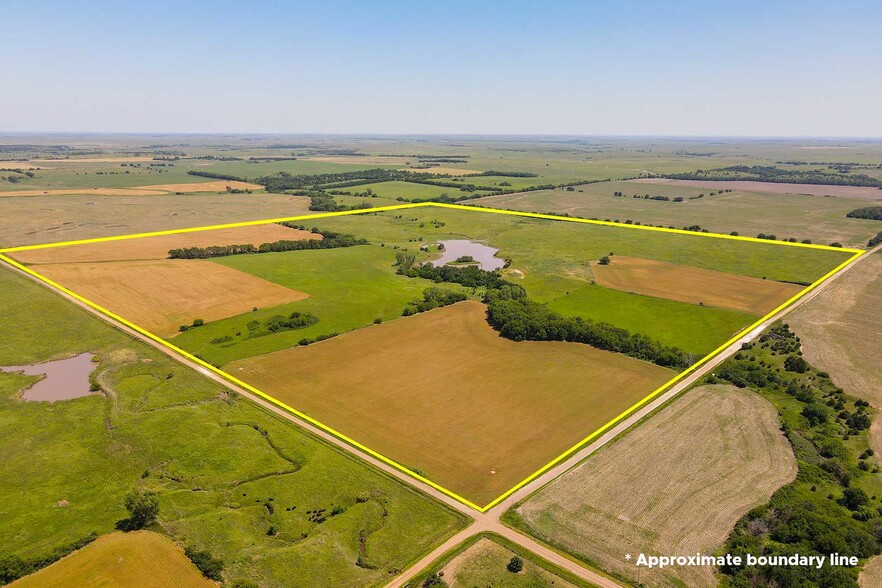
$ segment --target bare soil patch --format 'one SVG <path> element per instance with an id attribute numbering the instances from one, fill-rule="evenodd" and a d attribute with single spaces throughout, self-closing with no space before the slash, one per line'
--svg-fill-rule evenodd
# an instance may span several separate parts
<path id="1" fill-rule="evenodd" d="M 500 337 L 486 322 L 484 305 L 470 301 L 355 331 L 311 346 L 294 348 L 234 362 L 225 367 L 230 373 L 295 408 L 403 464 L 422 471 L 434 481 L 479 504 L 485 504 L 632 405 L 674 375 L 672 371 L 619 354 L 599 350 L 583 344 L 559 342 L 514 342 Z"/>
<path id="2" fill-rule="evenodd" d="M 802 290 L 803 286 L 728 273 L 647 259 L 613 255 L 609 265 L 593 264 L 592 268 L 597 283 L 608 288 L 677 301 L 729 309 L 760 315 L 765 314 Z"/>
<path id="3" fill-rule="evenodd" d="M 710 553 L 721 546 L 738 520 L 753 507 L 766 502 L 776 490 L 796 477 L 797 465 L 789 443 L 781 433 L 775 408 L 758 394 L 730 386 L 703 386 L 688 393 L 612 446 L 590 458 L 541 491 L 517 509 L 525 522 L 541 537 L 553 541 L 607 569 L 636 580 L 637 568 L 622 557 L 627 553 L 693 554 L 697 552 Z M 712 569 L 682 567 L 661 572 L 642 570 L 641 581 L 648 586 L 712 587 L 717 585 Z"/>
<path id="4" fill-rule="evenodd" d="M 861 199 L 882 200 L 882 190 L 874 187 L 824 185 L 808 184 L 797 184 L 735 180 L 735 181 L 693 180 L 682 180 L 663 178 L 641 178 L 643 179 L 628 180 L 627 183 L 660 184 L 691 187 L 701 187 L 713 189 L 729 189 L 750 192 L 758 192 L 780 194 L 801 194 L 844 197 Z"/>
<path id="5" fill-rule="evenodd" d="M 274 223 L 267 224 L 189 232 L 121 240 L 112 242 L 100 242 L 18 252 L 14 257 L 26 264 L 47 264 L 167 259 L 170 249 L 192 247 L 200 247 L 247 244 L 259 245 L 266 242 L 285 240 L 321 239 L 321 235 L 290 228 Z"/>
<path id="6" fill-rule="evenodd" d="M 160 336 L 169 337 L 177 333 L 180 325 L 189 324 L 195 319 L 210 321 L 246 313 L 256 307 L 263 308 L 305 299 L 307 294 L 286 288 L 246 273 L 210 261 L 176 259 L 172 260 L 93 262 L 44 265 L 37 268 L 40 273 L 107 309 Z"/>

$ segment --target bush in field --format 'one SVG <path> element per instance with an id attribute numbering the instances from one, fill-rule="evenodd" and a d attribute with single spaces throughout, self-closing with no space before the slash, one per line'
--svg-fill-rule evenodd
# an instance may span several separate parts
<path id="1" fill-rule="evenodd" d="M 224 566 L 223 561 L 213 556 L 206 550 L 197 550 L 192 547 L 185 548 L 185 554 L 202 573 L 207 578 L 217 581 L 223 581 L 222 573 Z"/>
<path id="2" fill-rule="evenodd" d="M 519 573 L 523 568 L 523 562 L 521 558 L 516 555 L 514 555 L 506 566 L 509 572 L 515 573 Z"/>
<path id="3" fill-rule="evenodd" d="M 136 490 L 128 494 L 125 498 L 125 507 L 129 513 L 129 517 L 118 522 L 117 527 L 119 530 L 130 531 L 146 528 L 155 522 L 159 513 L 159 503 L 155 493 Z"/>

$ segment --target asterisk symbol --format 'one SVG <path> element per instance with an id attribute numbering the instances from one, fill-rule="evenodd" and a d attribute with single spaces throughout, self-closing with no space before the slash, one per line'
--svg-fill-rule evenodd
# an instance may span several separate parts
<path id="1" fill-rule="evenodd" d="M 626 554 L 625 557 L 626 560 L 630 561 L 632 558 L 631 554 Z"/>

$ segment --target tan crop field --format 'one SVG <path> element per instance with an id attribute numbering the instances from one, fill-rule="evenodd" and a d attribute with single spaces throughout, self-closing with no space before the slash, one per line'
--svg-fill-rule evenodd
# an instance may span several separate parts
<path id="1" fill-rule="evenodd" d="M 480 171 L 460 168 L 437 166 L 433 166 L 426 168 L 403 168 L 399 171 L 409 171 L 419 173 L 443 174 L 447 174 L 455 176 L 462 176 L 475 175 L 481 173 Z"/>
<path id="2" fill-rule="evenodd" d="M 796 477 L 797 465 L 788 442 L 780 431 L 775 408 L 758 394 L 730 386 L 704 386 L 689 392 L 613 445 L 559 478 L 515 510 L 533 534 L 564 548 L 568 552 L 593 561 L 605 569 L 635 580 L 638 572 L 633 560 L 629 563 L 623 558 L 626 553 L 677 554 L 710 553 L 722 546 L 738 519 L 752 508 L 767 502 L 773 492 Z M 687 586 L 694 588 L 718 586 L 712 570 L 706 567 L 678 567 L 663 572 L 642 570 L 640 579 L 646 586 Z"/>
<path id="3" fill-rule="evenodd" d="M 737 180 L 730 181 L 700 180 L 683 180 L 664 178 L 645 178 L 641 179 L 629 180 L 625 183 L 640 184 L 657 184 L 688 187 L 699 187 L 713 189 L 729 189 L 742 191 L 778 194 L 802 194 L 876 200 L 882 200 L 882 190 L 869 186 L 847 186 L 831 185 L 784 183 Z"/>
<path id="4" fill-rule="evenodd" d="M 263 243 L 281 240 L 321 239 L 321 235 L 272 223 L 259 225 L 227 228 L 120 240 L 110 244 L 106 242 L 90 243 L 79 245 L 23 251 L 15 254 L 16 259 L 29 264 L 48 264 L 123 261 L 152 260 L 166 259 L 171 249 L 191 247 L 201 247 L 248 244 L 259 245 Z"/>
<path id="5" fill-rule="evenodd" d="M 574 343 L 556 342 L 516 342 L 500 337 L 485 321 L 485 306 L 469 301 L 355 331 L 308 347 L 298 347 L 237 361 L 226 366 L 227 371 L 270 395 L 400 463 L 424 472 L 430 479 L 478 504 L 489 502 L 671 378 L 675 372 L 630 357 Z"/>
<path id="6" fill-rule="evenodd" d="M 882 373 L 879 368 L 882 363 L 882 281 L 882 254 L 875 253 L 794 312 L 787 320 L 800 337 L 805 358 L 813 365 L 830 373 L 833 381 L 849 393 L 865 399 L 875 407 L 882 408 Z M 876 452 L 882 452 L 882 426 L 879 419 L 874 419 L 870 437 L 870 441 Z"/>
<path id="7" fill-rule="evenodd" d="M 598 284 L 612 289 L 672 300 L 740 311 L 757 315 L 766 314 L 802 290 L 803 286 L 654 260 L 621 256 L 611 256 L 609 265 L 593 264 L 592 269 Z"/>
<path id="8" fill-rule="evenodd" d="M 109 588 L 119 586 L 137 586 L 141 588 L 216 588 L 219 584 L 205 578 L 186 556 L 183 550 L 163 535 L 147 531 L 137 531 L 128 533 L 114 533 L 100 537 L 92 543 L 44 569 L 14 582 L 10 586 L 16 588 L 39 588 L 50 586 L 57 588 Z"/>
<path id="9" fill-rule="evenodd" d="M 223 181 L 217 181 L 152 185 L 129 188 L 80 188 L 37 190 L 14 190 L 0 191 L 0 197 L 17 197 L 50 196 L 78 194 L 90 194 L 106 196 L 156 196 L 171 193 L 220 192 L 226 192 L 228 187 L 240 190 L 263 190 L 264 186 L 238 181 Z"/>
<path id="10" fill-rule="evenodd" d="M 253 307 L 263 308 L 306 299 L 308 294 L 290 289 L 223 265 L 203 260 L 163 259 L 161 260 L 97 262 L 49 264 L 38 267 L 39 273 L 67 287 L 108 310 L 160 336 L 169 337 L 176 334 L 180 325 L 189 324 L 195 319 L 210 321 L 250 312 Z"/>

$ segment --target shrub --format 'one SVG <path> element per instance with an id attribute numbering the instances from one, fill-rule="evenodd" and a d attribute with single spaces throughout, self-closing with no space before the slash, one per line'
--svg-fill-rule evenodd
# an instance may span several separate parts
<path id="1" fill-rule="evenodd" d="M 519 556 L 515 555 L 510 560 L 506 567 L 509 572 L 515 573 L 519 573 L 523 568 L 523 561 Z"/>
<path id="2" fill-rule="evenodd" d="M 117 528 L 124 531 L 130 531 L 142 529 L 149 526 L 155 522 L 159 512 L 159 502 L 154 492 L 136 490 L 128 494 L 125 498 L 125 507 L 129 513 L 129 518 L 118 521 Z"/>
<path id="3" fill-rule="evenodd" d="M 197 550 L 192 547 L 185 548 L 185 554 L 202 573 L 207 578 L 217 581 L 223 581 L 222 574 L 224 566 L 223 561 L 214 557 L 206 550 Z"/>

